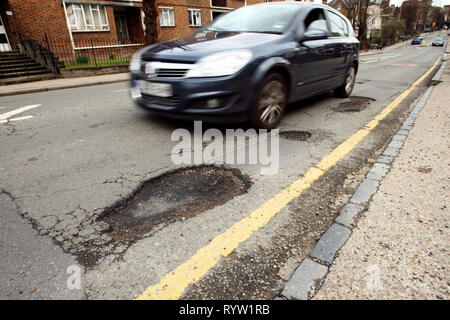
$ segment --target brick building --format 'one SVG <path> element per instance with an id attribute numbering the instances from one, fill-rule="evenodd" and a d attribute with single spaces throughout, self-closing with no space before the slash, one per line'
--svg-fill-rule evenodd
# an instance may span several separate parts
<path id="1" fill-rule="evenodd" d="M 143 44 L 144 38 L 144 32 L 142 6 L 142 0 L 0 0 L 0 15 L 1 19 L 0 32 L 0 50 L 11 50 L 20 38 L 30 38 L 43 42 L 47 41 L 63 61 L 66 57 L 83 54 L 96 54 L 91 50 L 86 49 L 110 47 L 114 48 L 118 52 L 126 48 L 135 48 Z M 267 2 L 271 0 L 158 0 L 157 5 L 159 12 L 159 40 L 162 41 L 186 35 L 223 13 L 245 5 Z M 62 48 L 66 50 L 61 53 Z"/>
<path id="2" fill-rule="evenodd" d="M 356 17 L 355 13 L 356 3 L 355 1 L 349 0 L 333 0 L 329 2 L 328 1 L 328 5 L 332 7 L 341 13 L 349 19 L 352 23 L 353 24 Z"/>

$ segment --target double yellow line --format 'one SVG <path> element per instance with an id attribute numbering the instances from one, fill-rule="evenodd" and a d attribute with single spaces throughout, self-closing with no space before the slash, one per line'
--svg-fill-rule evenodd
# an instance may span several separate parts
<path id="1" fill-rule="evenodd" d="M 239 244 L 247 240 L 251 235 L 262 227 L 294 199 L 300 196 L 315 181 L 342 159 L 362 140 L 393 110 L 426 78 L 440 62 L 440 57 L 430 70 L 421 77 L 384 109 L 377 116 L 322 159 L 317 165 L 309 169 L 303 177 L 295 181 L 290 185 L 247 216 L 236 223 L 223 233 L 214 238 L 210 243 L 196 252 L 191 258 L 163 277 L 159 283 L 149 287 L 137 298 L 138 300 L 155 299 L 167 300 L 180 298 L 187 287 L 191 284 L 199 280 L 212 268 L 217 264 L 220 258 L 226 257 L 236 249 Z"/>

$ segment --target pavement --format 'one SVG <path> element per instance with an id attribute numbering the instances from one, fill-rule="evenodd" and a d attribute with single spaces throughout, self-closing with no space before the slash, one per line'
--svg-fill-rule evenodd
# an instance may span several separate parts
<path id="1" fill-rule="evenodd" d="M 370 49 L 365 51 L 361 51 L 360 54 L 360 56 L 365 56 L 369 55 L 380 54 L 391 51 L 392 50 L 403 47 L 407 45 L 412 41 L 408 40 L 405 40 L 407 41 L 402 41 L 392 45 L 380 50 L 381 49 Z"/>
<path id="2" fill-rule="evenodd" d="M 450 245 L 449 193 L 448 189 L 449 169 L 449 140 L 448 125 L 450 118 L 450 105 L 447 100 L 450 89 L 450 63 L 446 62 L 434 78 L 436 85 L 429 88 L 417 103 L 407 119 L 354 193 L 348 204 L 344 206 L 335 222 L 322 236 L 308 258 L 304 260 L 286 285 L 281 295 L 284 299 L 346 300 L 353 299 L 450 299 L 450 274 L 448 270 Z"/>
<path id="3" fill-rule="evenodd" d="M 121 73 L 104 75 L 70 78 L 65 78 L 46 80 L 25 83 L 0 86 L 0 96 L 5 96 L 23 94 L 40 92 L 81 87 L 90 86 L 113 83 L 125 81 L 129 80 L 129 72 L 125 73 Z"/>

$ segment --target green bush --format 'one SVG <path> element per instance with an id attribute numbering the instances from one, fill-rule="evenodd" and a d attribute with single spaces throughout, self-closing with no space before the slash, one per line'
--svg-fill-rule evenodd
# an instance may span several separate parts
<path id="1" fill-rule="evenodd" d="M 76 57 L 76 63 L 79 64 L 88 64 L 89 62 L 89 61 L 88 57 L 83 55 L 80 55 Z"/>

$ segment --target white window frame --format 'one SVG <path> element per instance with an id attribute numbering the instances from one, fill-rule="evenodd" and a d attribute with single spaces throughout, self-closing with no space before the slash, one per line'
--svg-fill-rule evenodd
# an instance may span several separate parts
<path id="1" fill-rule="evenodd" d="M 173 7 L 158 7 L 159 11 L 160 23 L 160 27 L 174 27 L 176 26 L 175 21 L 175 11 Z M 168 21 L 166 21 L 166 17 L 164 14 L 166 11 L 168 14 Z"/>
<path id="2" fill-rule="evenodd" d="M 66 9 L 67 21 L 68 21 L 71 32 L 100 32 L 104 31 L 106 32 L 110 31 L 110 27 L 106 10 L 106 6 L 102 5 L 78 4 L 69 4 Z M 78 20 L 78 18 L 75 12 L 80 10 L 84 24 L 84 28 L 81 28 L 81 24 Z M 94 17 L 94 12 L 97 12 L 98 17 L 100 25 L 98 30 L 95 28 Z M 74 16 L 75 24 L 70 24 L 70 18 L 68 12 L 68 8 L 71 8 Z M 101 10 L 103 10 L 105 21 L 102 20 Z M 88 24 L 86 17 L 87 15 L 92 23 Z"/>
<path id="3" fill-rule="evenodd" d="M 190 8 L 188 9 L 189 21 L 189 26 L 194 27 L 200 27 L 202 24 L 202 14 L 201 9 L 190 9 Z M 197 14 L 198 14 L 197 19 L 197 24 L 191 23 L 190 21 L 194 21 L 194 15 Z"/>

